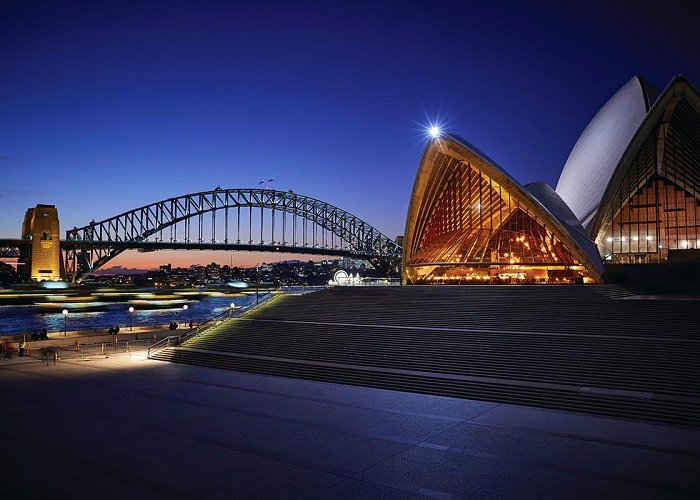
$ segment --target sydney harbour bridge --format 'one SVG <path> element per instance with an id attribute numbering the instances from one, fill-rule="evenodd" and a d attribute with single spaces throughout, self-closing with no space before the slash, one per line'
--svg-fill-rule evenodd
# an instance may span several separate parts
<path id="1" fill-rule="evenodd" d="M 216 189 L 210 191 L 188 194 L 163 200 L 128 211 L 101 221 L 93 221 L 82 227 L 75 227 L 67 231 L 65 239 L 61 239 L 62 273 L 72 283 L 79 282 L 125 251 L 134 250 L 145 252 L 160 250 L 216 250 L 274 252 L 351 257 L 368 261 L 380 272 L 388 276 L 399 276 L 402 250 L 401 246 L 369 224 L 348 212 L 326 202 L 289 191 L 281 191 L 270 189 Z M 31 241 L 24 239 L 0 239 L 0 258 L 20 258 L 22 246 L 31 245 Z"/>

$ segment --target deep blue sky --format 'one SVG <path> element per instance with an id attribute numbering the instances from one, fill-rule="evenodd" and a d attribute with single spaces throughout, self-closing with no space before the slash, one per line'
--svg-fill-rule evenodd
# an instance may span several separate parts
<path id="1" fill-rule="evenodd" d="M 18 237 L 24 209 L 37 203 L 57 204 L 63 228 L 83 225 L 163 198 L 216 187 L 251 187 L 264 177 L 276 177 L 273 187 L 288 189 L 328 201 L 358 215 L 391 236 L 402 234 L 408 198 L 424 142 L 420 125 L 438 117 L 446 120 L 449 129 L 474 144 L 523 182 L 543 180 L 553 184 L 580 132 L 606 99 L 636 73 L 662 87 L 678 72 L 700 85 L 697 14 L 677 2 L 657 2 L 657 9 L 638 2 L 562 4 L 555 2 L 421 2 L 194 2 L 66 2 L 0 1 L 0 236 Z"/>

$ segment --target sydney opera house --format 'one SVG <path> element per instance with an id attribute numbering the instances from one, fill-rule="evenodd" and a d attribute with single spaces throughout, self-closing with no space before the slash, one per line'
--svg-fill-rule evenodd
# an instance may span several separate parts
<path id="1" fill-rule="evenodd" d="M 470 144 L 453 135 L 443 134 L 429 141 L 419 167 L 409 205 L 404 242 L 404 282 L 409 283 L 514 283 L 599 283 L 607 280 L 613 269 L 658 270 L 669 269 L 668 264 L 700 265 L 700 99 L 696 90 L 684 76 L 676 76 L 661 93 L 639 77 L 632 78 L 604 104 L 579 137 L 564 166 L 555 189 L 544 183 L 519 184 L 508 172 Z"/>

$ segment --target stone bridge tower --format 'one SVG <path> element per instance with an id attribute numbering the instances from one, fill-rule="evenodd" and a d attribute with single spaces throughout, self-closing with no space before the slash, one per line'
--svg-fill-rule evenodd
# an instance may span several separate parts
<path id="1" fill-rule="evenodd" d="M 59 221 L 56 207 L 52 205 L 39 204 L 34 208 L 30 208 L 26 211 L 22 229 L 22 238 L 31 241 L 31 245 L 23 247 L 20 257 L 21 268 L 20 272 L 24 278 L 39 281 L 55 281 L 61 279 L 61 255 L 60 244 Z"/>

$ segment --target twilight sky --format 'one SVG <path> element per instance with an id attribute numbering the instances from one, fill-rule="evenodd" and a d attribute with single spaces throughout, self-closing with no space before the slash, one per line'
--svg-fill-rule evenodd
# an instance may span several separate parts
<path id="1" fill-rule="evenodd" d="M 523 183 L 543 180 L 553 185 L 577 137 L 601 105 L 635 73 L 663 88 L 676 73 L 683 73 L 700 86 L 700 46 L 697 30 L 698 8 L 679 2 L 568 2 L 337 2 L 135 1 L 20 1 L 0 1 L 0 237 L 18 237 L 24 211 L 37 203 L 57 204 L 63 230 L 176 195 L 222 187 L 255 187 L 262 177 L 276 177 L 273 187 L 287 189 L 327 201 L 357 215 L 392 237 L 403 233 L 407 203 L 424 142 L 422 125 L 437 118 L 445 122 L 448 129 L 477 146 Z M 133 253 L 115 259 L 114 265 L 147 268 L 162 263 L 229 262 L 229 254 L 208 252 Z M 272 260 L 268 256 L 237 252 L 234 266 Z"/>

